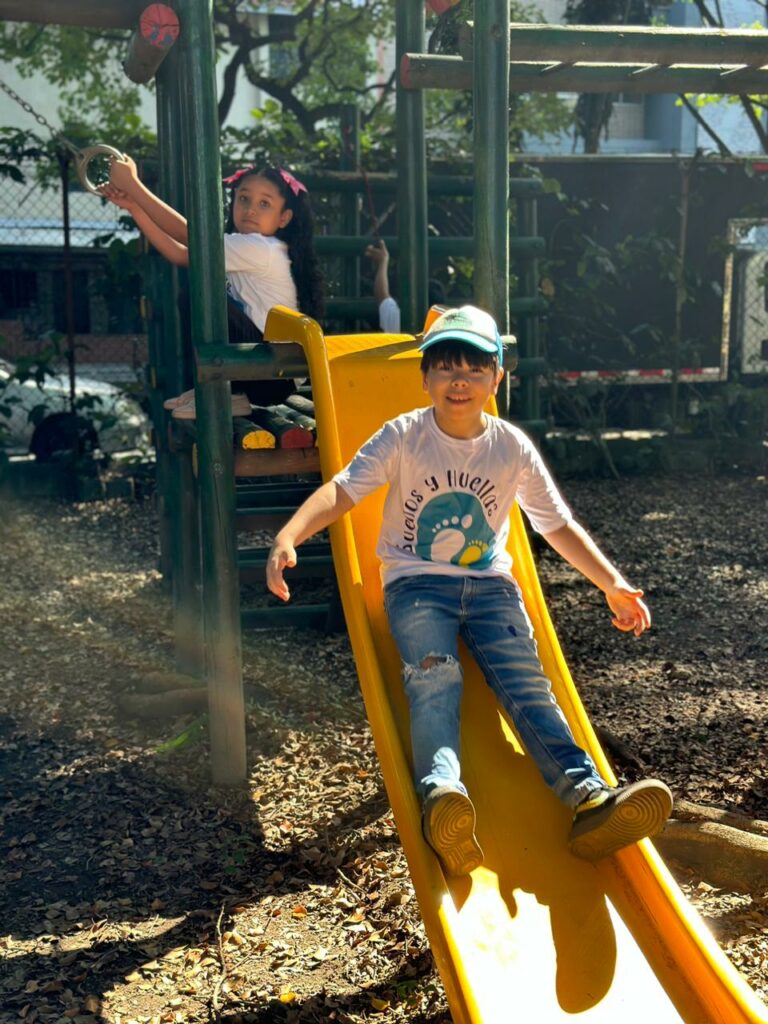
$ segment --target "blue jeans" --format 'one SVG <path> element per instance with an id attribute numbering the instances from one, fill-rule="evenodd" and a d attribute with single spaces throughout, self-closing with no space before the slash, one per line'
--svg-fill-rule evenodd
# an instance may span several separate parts
<path id="1" fill-rule="evenodd" d="M 497 698 L 514 723 L 527 750 L 536 763 L 544 780 L 561 800 L 573 808 L 591 793 L 606 786 L 589 755 L 578 746 L 552 692 L 539 659 L 533 631 L 515 582 L 498 576 L 479 577 L 426 574 L 399 578 L 384 588 L 384 601 L 390 627 L 402 660 L 404 684 L 410 707 L 411 731 L 416 786 L 422 800 L 433 787 L 448 785 L 467 794 L 460 777 L 460 707 L 463 685 L 463 674 L 458 651 L 458 639 L 461 635 Z"/>

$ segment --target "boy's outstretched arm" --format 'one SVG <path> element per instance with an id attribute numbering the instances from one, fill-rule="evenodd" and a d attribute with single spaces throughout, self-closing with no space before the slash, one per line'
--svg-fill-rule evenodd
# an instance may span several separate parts
<path id="1" fill-rule="evenodd" d="M 173 240 L 185 246 L 188 246 L 188 231 L 186 219 L 147 188 L 139 178 L 136 165 L 132 158 L 126 155 L 124 160 L 113 160 L 110 167 L 110 184 L 128 195 L 159 229 Z M 138 220 L 132 212 L 133 218 Z M 140 229 L 146 234 L 144 228 Z"/>
<path id="2" fill-rule="evenodd" d="M 297 561 L 296 548 L 308 538 L 328 526 L 354 507 L 354 501 L 337 483 L 330 481 L 319 488 L 304 502 L 275 537 L 267 562 L 267 585 L 269 590 L 284 601 L 289 599 L 290 591 L 283 577 L 284 569 L 295 566 Z"/>
<path id="3" fill-rule="evenodd" d="M 650 611 L 642 600 L 643 592 L 630 586 L 618 570 L 599 549 L 587 532 L 576 522 L 572 521 L 559 529 L 544 535 L 546 540 L 557 552 L 603 592 L 613 615 L 612 624 L 624 632 L 632 632 L 639 637 L 651 624 Z"/>

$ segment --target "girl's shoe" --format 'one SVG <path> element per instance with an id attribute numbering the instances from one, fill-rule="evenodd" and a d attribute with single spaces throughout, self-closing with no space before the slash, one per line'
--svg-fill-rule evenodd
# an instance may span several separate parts
<path id="1" fill-rule="evenodd" d="M 182 393 L 182 394 L 168 399 L 164 401 L 163 406 L 166 410 L 171 410 L 194 400 L 194 389 L 192 389 Z"/>
<path id="2" fill-rule="evenodd" d="M 231 395 L 231 415 L 234 417 L 249 417 L 252 412 L 252 408 L 247 396 L 241 393 Z M 190 420 L 196 420 L 196 408 L 193 393 L 192 400 L 174 407 L 171 414 L 173 419 Z"/>
<path id="3" fill-rule="evenodd" d="M 470 873 L 483 862 L 483 853 L 474 834 L 476 818 L 472 801 L 464 794 L 448 786 L 441 786 L 431 790 L 424 801 L 422 827 L 426 841 L 438 856 L 447 874 L 453 876 L 462 876 Z"/>
<path id="4" fill-rule="evenodd" d="M 577 807 L 570 835 L 570 849 L 577 856 L 588 861 L 596 861 L 640 840 L 659 834 L 672 810 L 673 798 L 670 790 L 664 783 L 652 778 L 618 788 L 602 790 Z"/>

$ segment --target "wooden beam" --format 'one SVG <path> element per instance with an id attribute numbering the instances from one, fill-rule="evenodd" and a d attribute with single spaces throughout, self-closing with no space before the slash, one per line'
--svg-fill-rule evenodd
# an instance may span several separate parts
<path id="1" fill-rule="evenodd" d="M 745 29 L 683 28 L 607 25 L 595 26 L 561 26 L 515 23 L 510 26 L 510 60 L 516 62 L 575 62 L 584 61 L 604 63 L 718 65 L 748 65 L 756 68 L 768 64 L 768 31 Z M 466 59 L 472 59 L 473 31 L 471 26 L 465 26 L 460 35 L 460 52 Z"/>
<path id="2" fill-rule="evenodd" d="M 260 343 L 241 343 L 237 344 L 210 344 L 196 351 L 197 378 L 201 382 L 216 380 L 259 380 L 307 375 L 306 357 L 299 343 L 282 343 L 274 345 L 267 345 Z"/>
<path id="3" fill-rule="evenodd" d="M 28 22 L 45 24 L 100 28 L 134 28 L 141 13 L 147 4 L 147 0 L 80 0 L 21 0 L 0 0 L 0 20 Z"/>
<path id="4" fill-rule="evenodd" d="M 303 173 L 302 180 L 310 191 L 340 192 L 344 193 L 353 192 L 364 193 L 368 188 L 375 193 L 393 194 L 396 190 L 397 184 L 396 174 L 373 172 L 364 175 L 354 172 L 323 171 L 311 173 Z M 427 181 L 429 196 L 438 195 L 473 196 L 474 178 L 469 176 L 451 175 L 429 175 Z M 534 178 L 511 178 L 510 183 L 510 196 L 538 194 L 543 192 L 543 187 L 540 181 Z"/>
<path id="5" fill-rule="evenodd" d="M 768 70 L 743 69 L 722 69 L 718 67 L 655 67 L 624 65 L 564 64 L 557 66 L 543 63 L 510 63 L 510 92 L 550 92 L 665 94 L 707 93 L 736 95 L 745 94 L 765 95 L 768 91 Z M 401 82 L 405 88 L 418 89 L 430 88 L 471 90 L 473 86 L 473 63 L 458 57 L 431 56 L 415 53 L 404 54 L 400 67 Z"/>
<path id="6" fill-rule="evenodd" d="M 257 477 L 289 474 L 320 473 L 319 451 L 316 447 L 304 449 L 281 449 L 254 451 L 235 451 L 234 464 L 235 477 Z"/>

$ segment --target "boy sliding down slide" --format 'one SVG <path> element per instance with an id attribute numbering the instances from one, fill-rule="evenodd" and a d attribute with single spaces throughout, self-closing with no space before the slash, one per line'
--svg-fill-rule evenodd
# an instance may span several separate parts
<path id="1" fill-rule="evenodd" d="M 641 591 L 631 587 L 572 516 L 531 440 L 519 428 L 483 410 L 503 379 L 501 340 L 493 317 L 473 306 L 445 311 L 430 327 L 421 341 L 423 386 L 432 403 L 387 421 L 359 450 L 348 465 L 307 499 L 275 538 L 267 564 L 268 589 L 285 601 L 290 597 L 283 571 L 297 564 L 296 547 L 330 524 L 378 487 L 389 483 L 377 549 L 389 626 L 402 658 L 404 686 L 409 701 L 415 784 L 422 803 L 424 836 L 451 876 L 474 871 L 484 857 L 475 836 L 475 812 L 460 773 L 460 706 L 463 680 L 457 641 L 461 635 L 548 785 L 574 812 L 569 845 L 575 855 L 594 861 L 661 830 L 672 809 L 672 796 L 665 783 L 650 779 L 613 789 L 602 779 L 590 757 L 576 743 L 544 672 L 506 547 L 510 510 L 515 500 L 551 546 L 603 592 L 617 628 L 639 637 L 652 623 Z"/>

